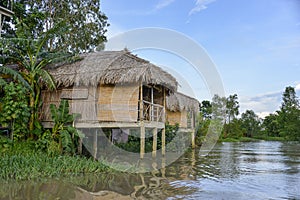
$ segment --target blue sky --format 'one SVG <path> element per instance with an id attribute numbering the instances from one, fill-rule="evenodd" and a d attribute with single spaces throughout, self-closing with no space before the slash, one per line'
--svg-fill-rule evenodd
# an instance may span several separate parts
<path id="1" fill-rule="evenodd" d="M 110 25 L 107 36 L 110 38 L 120 33 L 138 28 L 153 27 L 164 28 L 176 31 L 185 35 L 201 45 L 213 61 L 221 77 L 227 96 L 236 93 L 239 97 L 241 112 L 251 109 L 261 116 L 274 111 L 280 107 L 281 94 L 286 86 L 297 87 L 298 97 L 300 93 L 300 0 L 294 0 L 168 0 L 101 0 L 102 11 L 107 15 Z M 181 92 L 191 94 L 188 88 L 184 87 L 184 79 L 190 85 L 193 95 L 200 100 L 211 98 L 204 83 L 194 83 L 193 73 L 187 63 L 182 60 L 178 60 L 168 53 L 150 50 L 133 52 L 158 65 L 165 66 L 169 69 L 175 67 L 174 73 L 183 77 Z"/>

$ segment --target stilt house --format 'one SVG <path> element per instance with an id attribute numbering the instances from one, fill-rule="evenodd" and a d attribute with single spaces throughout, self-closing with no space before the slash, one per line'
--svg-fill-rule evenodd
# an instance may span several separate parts
<path id="1" fill-rule="evenodd" d="M 166 119 L 167 97 L 177 91 L 178 84 L 175 78 L 165 71 L 151 63 L 134 55 L 124 49 L 123 51 L 104 51 L 86 54 L 82 59 L 73 63 L 50 68 L 49 71 L 53 77 L 57 84 L 57 91 L 42 91 L 42 98 L 43 103 L 42 114 L 42 119 L 44 127 L 51 128 L 53 125 L 50 112 L 50 104 L 58 105 L 61 99 L 65 99 L 69 100 L 70 108 L 71 112 L 81 114 L 80 118 L 75 121 L 74 126 L 81 129 L 89 128 L 90 129 L 105 128 L 113 130 L 118 130 L 123 129 L 127 130 L 136 129 L 140 130 L 141 146 L 140 154 L 142 159 L 145 151 L 145 135 L 146 129 L 152 130 L 153 138 L 153 154 L 156 155 L 157 143 L 157 133 L 161 131 L 162 143 L 162 154 L 165 154 L 165 125 Z M 194 127 L 194 122 L 190 122 L 172 117 L 174 113 L 183 112 L 187 115 L 195 112 L 190 112 L 192 107 L 182 107 L 181 100 L 182 94 L 175 94 L 175 97 L 179 97 L 180 103 L 174 106 L 170 105 L 177 102 L 169 98 L 168 105 L 170 115 L 168 118 L 173 125 L 177 119 L 182 127 Z M 93 139 L 96 140 L 95 145 L 97 145 L 97 136 Z"/>

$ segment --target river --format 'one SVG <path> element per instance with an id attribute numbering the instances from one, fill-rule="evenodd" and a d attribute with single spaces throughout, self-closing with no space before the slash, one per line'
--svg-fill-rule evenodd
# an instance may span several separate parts
<path id="1" fill-rule="evenodd" d="M 183 155 L 180 159 L 165 168 L 144 174 L 128 174 L 124 173 L 116 174 L 87 175 L 79 177 L 69 177 L 68 179 L 54 180 L 46 180 L 38 182 L 22 182 L 0 183 L 0 199 L 116 199 L 166 199 L 170 200 L 181 199 L 252 199 L 300 199 L 300 143 L 292 142 L 270 142 L 263 141 L 259 142 L 237 143 L 218 143 L 210 153 L 206 156 L 199 156 L 199 149 L 192 150 Z"/>

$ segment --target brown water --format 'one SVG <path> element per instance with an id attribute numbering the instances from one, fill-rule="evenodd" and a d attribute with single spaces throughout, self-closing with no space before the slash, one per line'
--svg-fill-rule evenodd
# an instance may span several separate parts
<path id="1" fill-rule="evenodd" d="M 176 162 L 164 169 L 157 170 L 146 174 L 128 174 L 124 173 L 116 174 L 103 174 L 99 176 L 87 175 L 80 177 L 72 177 L 62 180 L 48 180 L 41 182 L 24 182 L 0 183 L 0 199 L 121 199 L 167 199 L 171 200 L 176 199 L 250 199 L 300 199 L 300 143 L 288 142 L 252 142 L 250 143 L 229 143 L 217 144 L 213 150 L 205 157 L 199 156 L 198 150 L 194 150 L 187 153 Z"/>

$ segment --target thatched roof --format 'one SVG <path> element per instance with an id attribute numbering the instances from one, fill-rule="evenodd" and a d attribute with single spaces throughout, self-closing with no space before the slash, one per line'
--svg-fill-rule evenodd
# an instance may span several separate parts
<path id="1" fill-rule="evenodd" d="M 63 65 L 54 69 L 49 70 L 57 83 L 57 87 L 65 87 L 82 85 L 87 86 L 91 85 L 95 86 L 99 84 L 114 84 L 137 83 L 143 82 L 145 84 L 152 84 L 164 86 L 172 91 L 176 91 L 178 83 L 174 77 L 160 68 L 149 62 L 136 56 L 125 50 L 121 51 L 102 51 L 83 55 L 83 59 L 70 64 Z"/>
<path id="2" fill-rule="evenodd" d="M 199 110 L 199 104 L 198 100 L 178 92 L 174 92 L 176 93 L 170 94 L 170 96 L 167 96 L 166 101 L 167 109 L 174 112 L 186 110 L 189 111 L 191 110 L 198 114 Z"/>

